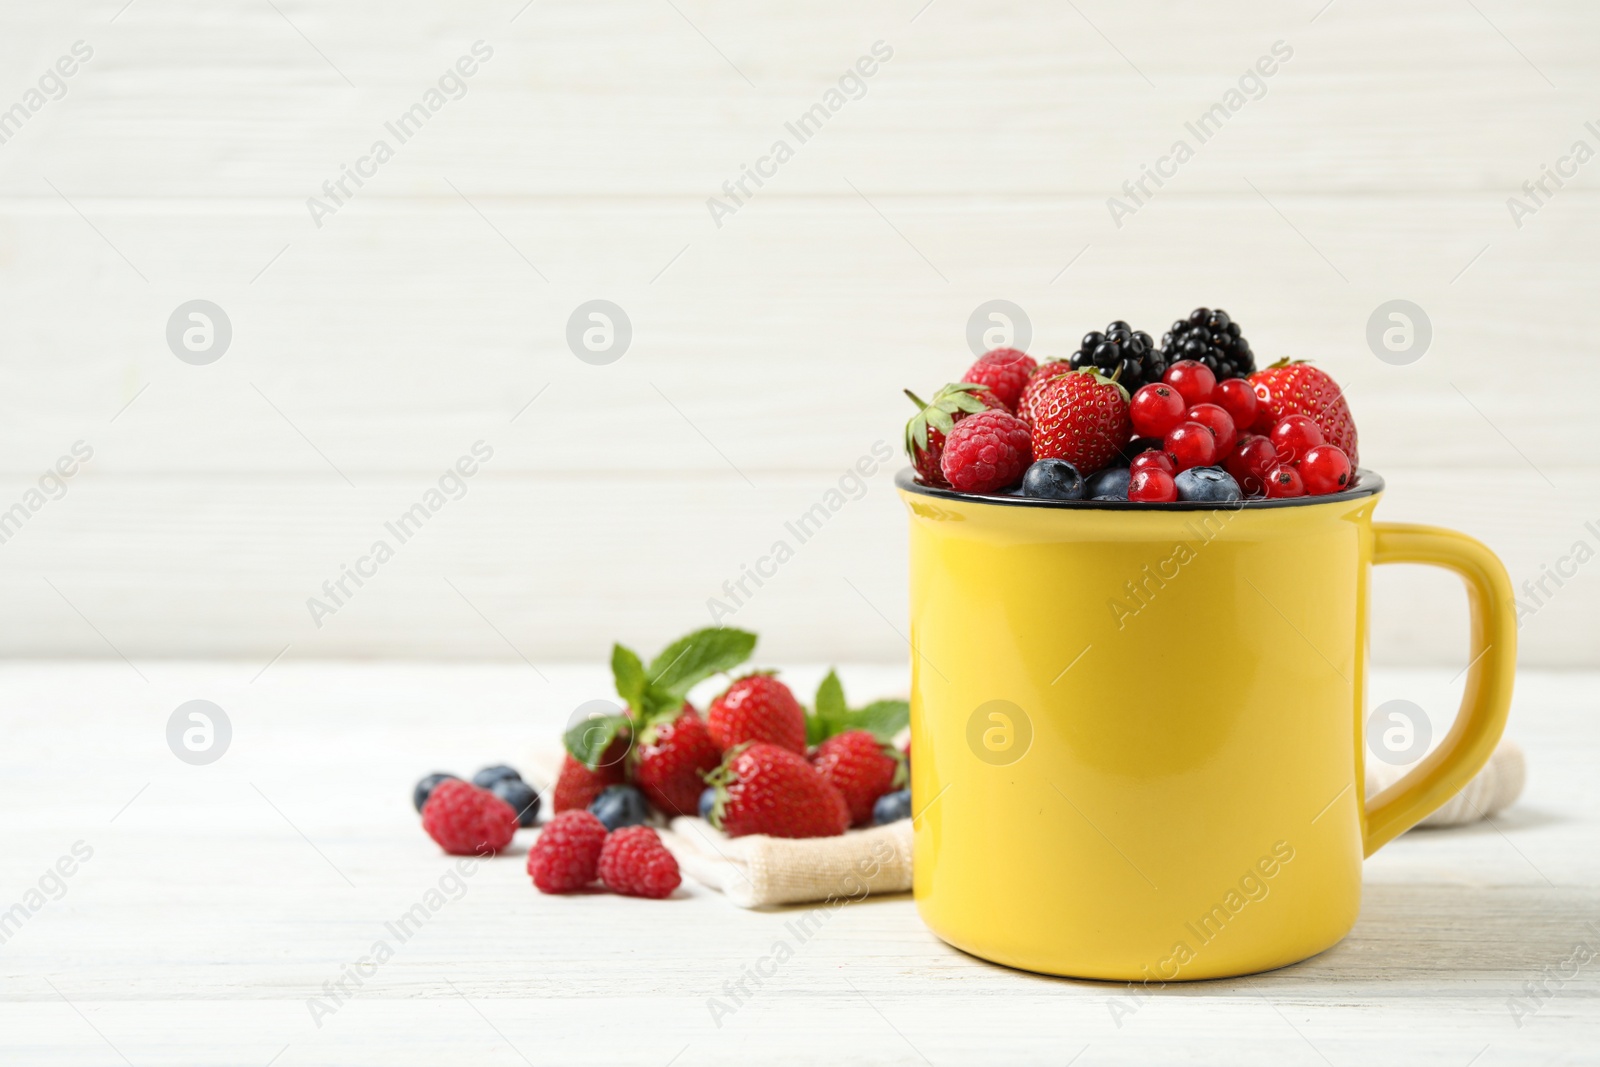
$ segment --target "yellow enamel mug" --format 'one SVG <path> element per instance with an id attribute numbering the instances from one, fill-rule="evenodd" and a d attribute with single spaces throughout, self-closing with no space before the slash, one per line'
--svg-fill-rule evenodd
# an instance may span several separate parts
<path id="1" fill-rule="evenodd" d="M 1044 501 L 1008 496 L 971 496 L 924 487 L 905 469 L 896 484 L 910 513 L 911 726 L 916 900 L 925 923 L 947 943 L 1000 964 L 1062 976 L 1158 982 L 1242 975 L 1298 962 L 1334 945 L 1351 929 L 1359 912 L 1362 859 L 1448 801 L 1485 763 L 1502 733 L 1512 692 L 1516 636 L 1512 589 L 1502 564 L 1484 545 L 1457 532 L 1372 521 L 1383 481 L 1365 470 L 1352 489 L 1333 496 L 1214 505 Z M 1363 725 L 1371 564 L 1428 563 L 1454 571 L 1466 582 L 1472 627 L 1465 697 L 1452 730 L 1419 766 L 1369 802 L 1364 797 Z"/>

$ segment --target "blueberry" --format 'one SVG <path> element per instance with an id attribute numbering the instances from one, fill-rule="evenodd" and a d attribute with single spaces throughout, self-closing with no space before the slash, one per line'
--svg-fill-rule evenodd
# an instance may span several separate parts
<path id="1" fill-rule="evenodd" d="M 1089 478 L 1086 487 L 1086 495 L 1094 499 L 1106 498 L 1126 501 L 1130 474 L 1127 467 L 1112 467 L 1103 470 Z"/>
<path id="2" fill-rule="evenodd" d="M 708 787 L 701 793 L 698 804 L 698 813 L 700 818 L 709 820 L 716 798 L 716 791 L 714 787 Z"/>
<path id="3" fill-rule="evenodd" d="M 1061 459 L 1043 459 L 1032 464 L 1025 473 L 1022 485 L 1022 495 L 1044 499 L 1075 500 L 1084 497 L 1084 480 L 1076 468 L 1070 463 Z"/>
<path id="4" fill-rule="evenodd" d="M 523 827 L 531 827 L 536 823 L 541 801 L 538 793 L 520 778 L 503 778 L 493 783 L 489 788 L 490 792 L 510 805 L 518 814 L 518 824 Z"/>
<path id="5" fill-rule="evenodd" d="M 495 782 L 507 779 L 515 779 L 520 780 L 521 776 L 515 769 L 505 765 L 495 765 L 480 769 L 472 778 L 472 783 L 480 788 L 489 789 Z"/>
<path id="6" fill-rule="evenodd" d="M 441 781 L 457 779 L 455 775 L 445 772 L 435 772 L 424 777 L 418 781 L 414 787 L 413 796 L 414 807 L 420 813 L 428 798 L 434 789 Z"/>
<path id="7" fill-rule="evenodd" d="M 1178 472 L 1175 480 L 1179 500 L 1212 503 L 1226 503 L 1240 501 L 1242 497 L 1241 490 L 1234 478 L 1223 470 L 1213 467 L 1198 467 Z"/>
<path id="8" fill-rule="evenodd" d="M 908 818 L 911 814 L 911 797 L 909 789 L 902 789 L 897 791 L 885 794 L 879 797 L 874 806 L 873 821 L 875 825 L 884 825 Z"/>
<path id="9" fill-rule="evenodd" d="M 589 810 L 604 824 L 608 831 L 644 823 L 649 816 L 649 808 L 644 796 L 636 787 L 629 785 L 614 785 L 606 788 L 589 806 Z"/>

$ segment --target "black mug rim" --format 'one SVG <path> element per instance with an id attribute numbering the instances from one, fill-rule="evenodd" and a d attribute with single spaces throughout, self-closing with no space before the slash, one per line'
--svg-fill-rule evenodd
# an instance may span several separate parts
<path id="1" fill-rule="evenodd" d="M 917 480 L 914 469 L 908 466 L 900 469 L 895 476 L 895 484 L 900 490 L 938 499 L 1012 507 L 1029 507 L 1076 510 L 1226 511 L 1303 507 L 1347 502 L 1380 494 L 1386 486 L 1383 477 L 1368 469 L 1358 467 L 1352 486 L 1338 493 L 1315 496 L 1251 499 L 1225 504 L 1196 501 L 1181 501 L 1162 503 L 1088 500 L 1060 500 L 1028 497 L 1006 493 L 988 494 L 963 493 L 952 489 L 930 486 Z"/>

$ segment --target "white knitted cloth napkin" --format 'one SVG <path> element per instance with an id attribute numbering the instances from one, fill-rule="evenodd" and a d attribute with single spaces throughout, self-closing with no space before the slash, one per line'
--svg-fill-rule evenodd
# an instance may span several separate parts
<path id="1" fill-rule="evenodd" d="M 885 826 L 850 831 L 839 837 L 789 839 L 757 834 L 731 839 L 700 818 L 678 817 L 661 836 L 686 874 L 721 892 L 733 903 L 746 908 L 819 901 L 842 902 L 874 894 L 910 891 L 912 871 L 912 821 L 907 818 Z"/>
<path id="2" fill-rule="evenodd" d="M 912 821 L 907 819 L 882 827 L 849 831 L 843 836 L 794 840 L 757 835 L 731 839 L 700 818 L 679 817 L 660 835 L 686 875 L 724 894 L 734 904 L 748 908 L 811 902 L 842 902 L 872 894 L 910 891 L 912 874 Z M 1493 816 L 1515 801 L 1525 785 L 1526 767 L 1523 751 L 1513 742 L 1503 739 L 1482 771 L 1456 796 L 1419 825 L 1432 827 L 1460 825 Z M 1368 761 L 1365 793 L 1371 797 L 1411 769 Z"/>

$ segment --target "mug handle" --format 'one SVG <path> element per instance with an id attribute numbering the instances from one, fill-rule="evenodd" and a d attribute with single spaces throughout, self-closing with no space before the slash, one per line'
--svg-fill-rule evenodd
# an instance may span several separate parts
<path id="1" fill-rule="evenodd" d="M 1419 563 L 1443 567 L 1458 574 L 1466 584 L 1471 621 L 1470 659 L 1462 705 L 1450 732 L 1411 772 L 1372 798 L 1365 814 L 1364 846 L 1367 857 L 1450 800 L 1484 767 L 1501 737 L 1509 710 L 1516 660 L 1516 620 L 1513 589 L 1503 564 L 1485 544 L 1456 531 L 1421 525 L 1374 522 L 1374 563 Z"/>

